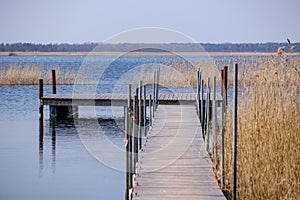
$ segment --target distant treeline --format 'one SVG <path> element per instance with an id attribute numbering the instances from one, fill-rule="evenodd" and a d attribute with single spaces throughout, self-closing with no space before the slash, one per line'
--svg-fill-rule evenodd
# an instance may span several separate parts
<path id="1" fill-rule="evenodd" d="M 94 43 L 72 44 L 60 43 L 62 44 L 44 44 L 24 43 L 0 44 L 0 52 L 13 52 L 17 51 L 32 52 L 88 52 L 92 51 L 97 46 L 97 51 L 104 52 L 127 52 L 132 50 L 146 52 L 159 52 L 169 50 L 167 51 L 182 52 L 199 52 L 199 44 L 208 52 L 276 52 L 279 47 L 285 47 L 285 51 L 289 53 L 291 46 L 295 46 L 294 52 L 300 52 L 300 43 L 295 43 L 291 44 L 285 43 L 276 43 L 270 42 L 268 43 L 225 43 L 219 44 L 205 43 L 179 43 L 157 44 L 153 44 L 127 43 L 118 44 Z M 150 48 L 145 48 L 145 46 L 148 47 Z"/>

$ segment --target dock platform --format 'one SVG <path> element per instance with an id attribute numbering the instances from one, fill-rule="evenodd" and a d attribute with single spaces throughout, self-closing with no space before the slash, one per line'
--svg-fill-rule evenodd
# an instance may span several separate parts
<path id="1" fill-rule="evenodd" d="M 196 107 L 192 105 L 158 105 L 157 114 L 153 123 L 153 127 L 148 134 L 146 141 L 140 152 L 133 198 L 135 200 L 150 200 L 163 199 L 167 200 L 182 199 L 197 200 L 202 199 L 206 199 L 226 200 L 215 179 L 210 159 L 205 147 L 202 135 L 201 126 L 196 113 Z"/>

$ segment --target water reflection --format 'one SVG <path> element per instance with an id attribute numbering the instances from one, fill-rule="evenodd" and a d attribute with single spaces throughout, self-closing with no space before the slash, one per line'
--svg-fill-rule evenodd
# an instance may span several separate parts
<path id="1" fill-rule="evenodd" d="M 39 174 L 40 178 L 42 176 L 43 166 L 43 154 L 44 138 L 44 133 L 43 120 L 40 120 L 39 123 L 39 152 L 38 150 L 39 154 Z"/>
<path id="2" fill-rule="evenodd" d="M 79 145 L 83 145 L 79 137 L 76 129 L 78 126 L 76 127 L 73 120 L 69 119 L 67 120 L 48 120 L 40 121 L 39 126 L 39 173 L 40 177 L 43 177 L 43 171 L 51 166 L 51 172 L 54 176 L 56 172 L 56 166 L 57 160 L 57 156 L 63 156 L 57 154 L 57 149 L 62 150 L 62 153 L 66 153 L 63 151 L 69 151 L 73 148 Z M 119 148 L 124 148 L 124 142 L 123 144 L 124 134 L 124 117 L 110 118 L 102 118 L 104 117 L 92 120 L 87 118 L 82 118 L 77 120 L 77 123 L 80 123 L 85 132 L 86 136 L 90 138 L 91 141 L 95 141 L 100 139 L 99 134 L 107 138 L 115 145 Z"/>

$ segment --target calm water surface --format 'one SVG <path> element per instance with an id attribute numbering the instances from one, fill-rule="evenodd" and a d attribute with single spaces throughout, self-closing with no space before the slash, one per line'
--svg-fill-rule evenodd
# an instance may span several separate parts
<path id="1" fill-rule="evenodd" d="M 39 139 L 38 113 L 37 86 L 0 86 L 0 95 L 1 93 L 0 105 L 0 199 L 63 199 L 124 199 L 124 173 L 111 169 L 95 159 L 85 148 L 80 139 L 73 124 L 69 122 L 62 122 L 55 125 L 50 124 L 48 114 L 47 108 L 45 108 L 45 114 L 43 144 Z M 110 112 L 102 108 L 102 113 L 106 113 L 100 121 L 102 127 L 110 127 L 110 129 L 105 131 L 106 135 L 119 146 L 123 148 L 123 133 L 120 129 L 111 127 L 114 121 L 111 117 Z M 71 86 L 61 86 L 57 88 L 59 93 L 69 92 Z M 87 132 L 88 130 L 88 116 L 81 116 L 87 123 Z M 45 86 L 45 94 L 50 92 L 49 86 Z M 122 118 L 120 117 L 115 119 L 122 122 Z"/>

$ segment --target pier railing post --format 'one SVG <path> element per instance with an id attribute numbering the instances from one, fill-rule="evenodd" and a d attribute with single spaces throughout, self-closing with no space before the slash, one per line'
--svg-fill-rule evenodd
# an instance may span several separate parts
<path id="1" fill-rule="evenodd" d="M 159 85 L 160 71 L 160 67 L 157 72 L 157 77 L 156 92 L 156 100 L 155 109 L 157 109 L 158 100 L 159 96 Z"/>
<path id="2" fill-rule="evenodd" d="M 124 112 L 125 124 L 124 122 L 125 128 L 125 136 L 124 140 L 126 143 L 125 142 L 126 154 L 126 183 L 125 196 L 125 200 L 127 200 L 129 195 L 130 183 L 131 178 L 130 173 L 130 160 L 129 143 L 129 121 L 128 108 L 126 105 L 124 108 Z"/>
<path id="3" fill-rule="evenodd" d="M 137 117 L 138 113 L 137 114 L 138 110 L 138 89 L 137 87 L 136 92 L 134 98 L 134 111 L 133 122 L 134 120 L 133 124 L 134 128 L 133 127 L 134 137 L 133 135 L 134 139 L 134 166 L 136 166 L 136 164 L 138 161 L 138 136 L 139 138 L 138 131 L 138 126 L 137 122 L 138 116 Z M 135 168 L 134 169 L 135 171 Z"/>
<path id="4" fill-rule="evenodd" d="M 212 142 L 213 158 L 215 169 L 217 165 L 217 117 L 216 100 L 216 76 L 214 76 L 213 79 L 213 93 L 212 110 L 212 127 L 213 140 Z"/>
<path id="5" fill-rule="evenodd" d="M 141 80 L 140 79 L 139 86 L 138 101 L 138 124 L 139 140 L 139 149 L 143 148 L 142 147 L 142 127 L 141 129 L 142 121 L 142 85 L 143 85 Z"/>
<path id="6" fill-rule="evenodd" d="M 126 185 L 127 183 L 126 190 L 126 195 L 125 199 L 127 200 L 129 196 L 129 191 L 132 187 L 132 178 L 131 178 L 133 174 L 133 166 L 132 162 L 133 158 L 132 149 L 132 122 L 133 124 L 132 115 L 132 107 L 131 88 L 131 84 L 129 84 L 128 89 L 128 99 L 126 113 L 127 118 L 126 135 L 127 142 L 126 149 L 127 154 L 126 152 L 127 158 L 126 156 L 127 166 L 127 174 L 126 178 L 127 180 Z"/>
<path id="7" fill-rule="evenodd" d="M 156 97 L 156 73 L 154 70 L 153 88 L 153 102 L 152 106 L 153 112 L 152 111 L 153 115 L 151 116 L 155 117 L 155 111 Z"/>
<path id="8" fill-rule="evenodd" d="M 146 138 L 147 132 L 146 119 L 147 115 L 146 102 L 146 93 L 147 93 L 146 89 L 146 85 L 144 85 L 143 88 L 143 125 L 144 135 Z"/>
<path id="9" fill-rule="evenodd" d="M 152 110 L 153 112 L 152 105 L 152 96 L 150 93 L 149 98 L 149 128 L 151 126 L 152 127 L 153 120 L 152 117 L 153 117 Z"/>
<path id="10" fill-rule="evenodd" d="M 237 183 L 236 184 L 237 176 L 236 178 L 237 171 L 237 167 L 236 169 L 237 163 L 237 105 L 238 95 L 237 97 L 238 91 L 237 93 L 238 87 L 238 64 L 236 63 L 234 67 L 233 84 L 233 119 L 232 142 L 232 200 L 236 200 L 236 189 Z"/>
<path id="11" fill-rule="evenodd" d="M 224 66 L 223 75 L 224 80 L 223 78 L 224 95 L 225 104 L 227 107 L 228 102 L 227 101 L 227 94 L 228 80 L 228 67 L 226 66 Z"/>
<path id="12" fill-rule="evenodd" d="M 225 106 L 224 102 L 225 104 L 224 98 L 221 103 L 221 111 L 220 128 L 220 136 L 221 134 L 220 143 L 220 169 L 221 179 L 220 182 L 222 191 L 224 188 L 224 122 Z"/>
<path id="13" fill-rule="evenodd" d="M 205 128 L 205 107 L 204 92 L 204 80 L 202 80 L 201 83 L 201 105 L 202 103 L 201 108 L 202 111 L 201 112 L 201 119 L 202 131 L 204 134 Z M 204 139 L 204 135 L 203 133 L 203 137 Z"/>
<path id="14" fill-rule="evenodd" d="M 210 154 L 210 145 L 209 147 L 210 139 L 210 78 L 208 78 L 207 81 L 207 89 L 206 96 L 207 94 L 206 103 L 206 133 L 205 137 L 206 145 L 206 149 Z"/>

